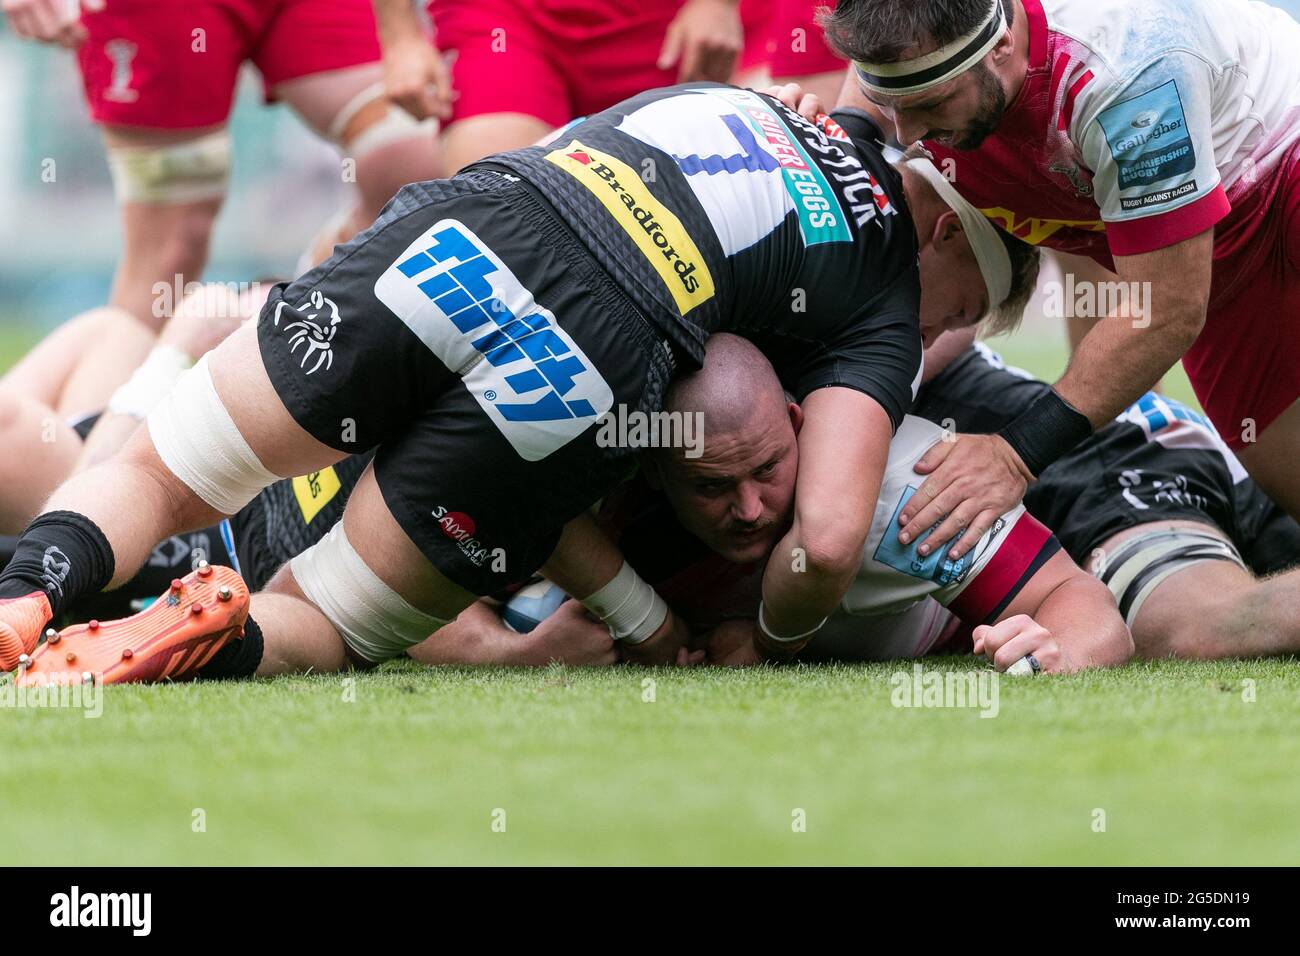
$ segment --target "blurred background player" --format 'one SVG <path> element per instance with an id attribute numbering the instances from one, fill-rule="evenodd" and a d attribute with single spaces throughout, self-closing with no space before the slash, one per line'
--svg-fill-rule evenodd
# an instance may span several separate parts
<path id="1" fill-rule="evenodd" d="M 834 10 L 837 0 L 742 0 L 746 34 L 745 63 L 761 62 L 770 82 L 778 84 L 796 83 L 807 93 L 815 95 L 825 104 L 835 104 L 843 84 L 846 62 L 831 49 L 816 18 L 819 9 Z"/>
<path id="2" fill-rule="evenodd" d="M 533 0 L 433 0 L 427 5 L 436 33 L 437 50 L 427 40 L 410 0 L 373 0 L 384 43 L 388 95 L 421 119 L 443 115 L 449 85 L 455 89 L 443 137 L 446 175 L 485 156 L 530 145 L 576 117 L 592 115 L 638 93 L 690 80 L 730 81 L 745 40 L 738 0 Z"/>
<path id="3" fill-rule="evenodd" d="M 101 127 L 124 226 L 124 246 L 109 301 L 157 330 L 166 316 L 153 285 L 163 281 L 168 287 L 199 279 L 205 265 L 211 231 L 225 195 L 231 167 L 231 147 L 227 124 L 238 74 L 245 60 L 254 63 L 263 78 L 267 101 L 284 100 L 313 131 L 335 143 L 353 163 L 359 201 L 320 235 L 308 257 L 314 262 L 327 256 L 334 244 L 367 225 L 402 184 L 439 175 L 432 126 L 422 126 L 385 100 L 375 21 L 367 0 L 193 0 L 182 5 L 158 0 L 69 3 L 65 0 L 3 0 L 3 10 L 19 35 L 76 49 L 92 120 Z"/>

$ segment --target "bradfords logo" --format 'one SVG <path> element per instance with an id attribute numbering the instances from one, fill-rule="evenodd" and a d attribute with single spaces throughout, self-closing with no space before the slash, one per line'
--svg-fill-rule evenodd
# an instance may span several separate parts
<path id="1" fill-rule="evenodd" d="M 373 292 L 448 368 L 461 375 L 463 383 L 521 458 L 530 461 L 542 460 L 582 433 L 614 404 L 611 389 L 579 347 L 504 264 L 470 228 L 455 219 L 442 220 L 414 241 L 378 279 Z"/>
<path id="2" fill-rule="evenodd" d="M 461 512 L 450 512 L 442 505 L 435 507 L 432 513 L 444 534 L 458 543 L 463 553 L 477 566 L 481 566 L 487 558 L 489 552 L 478 539 L 473 536 L 476 529 L 475 523 L 471 517 Z"/>
<path id="3" fill-rule="evenodd" d="M 713 280 L 702 255 L 677 217 L 659 203 L 632 169 L 616 157 L 585 146 L 575 139 L 564 149 L 552 151 L 545 158 L 574 177 L 600 201 L 629 236 L 666 285 L 679 311 L 683 315 L 712 298 L 715 292 Z"/>

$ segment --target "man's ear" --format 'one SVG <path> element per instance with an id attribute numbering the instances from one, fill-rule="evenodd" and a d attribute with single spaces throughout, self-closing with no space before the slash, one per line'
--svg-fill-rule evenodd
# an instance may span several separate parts
<path id="1" fill-rule="evenodd" d="M 1014 31 L 1010 26 L 1004 31 L 1002 36 L 991 50 L 992 62 L 995 66 L 1001 67 L 1009 60 L 1015 48 Z"/>
<path id="2" fill-rule="evenodd" d="M 801 406 L 797 403 L 792 401 L 788 403 L 788 412 L 791 424 L 795 435 L 798 436 L 802 426 L 804 418 Z"/>
<path id="3" fill-rule="evenodd" d="M 953 242 L 964 237 L 964 230 L 956 212 L 949 209 L 939 215 L 934 224 L 932 234 L 932 245 L 936 251 L 943 251 Z"/>

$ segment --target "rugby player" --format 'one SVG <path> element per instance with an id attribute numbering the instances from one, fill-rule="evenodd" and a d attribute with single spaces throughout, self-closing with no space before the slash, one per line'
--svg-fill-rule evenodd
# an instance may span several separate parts
<path id="1" fill-rule="evenodd" d="M 1048 466 L 1139 398 L 1181 357 L 1206 414 L 1260 486 L 1293 515 L 1300 515 L 1300 486 L 1293 469 L 1300 445 L 1300 196 L 1300 26 L 1282 10 L 1241 0 L 1194 0 L 1143 5 L 1117 0 L 843 0 L 824 24 L 832 46 L 855 62 L 845 86 L 847 100 L 866 104 L 892 124 L 901 143 L 922 140 L 965 197 L 1020 238 L 1091 259 L 1130 286 L 1126 302 L 1086 333 L 1061 381 L 996 436 L 969 436 L 939 446 L 922 462 L 923 483 L 917 501 L 904 512 L 902 535 L 911 539 L 936 522 L 935 546 L 966 526 L 971 531 L 951 549 L 958 554 Z"/>
<path id="2" fill-rule="evenodd" d="M 709 339 L 704 369 L 675 380 L 664 408 L 674 413 L 703 415 L 704 446 L 696 459 L 684 448 L 659 448 L 644 455 L 647 482 L 626 486 L 606 508 L 603 519 L 616 529 L 627 553 L 695 627 L 709 630 L 701 642 L 716 663 L 755 663 L 760 659 L 749 640 L 753 627 L 726 623 L 752 613 L 765 561 L 790 523 L 799 463 L 800 406 L 789 401 L 774 371 L 754 345 L 734 335 L 720 334 Z M 1050 532 L 1019 506 L 1001 518 L 967 558 L 953 563 L 936 554 L 926 559 L 893 543 L 893 517 L 915 491 L 914 463 L 944 433 L 938 425 L 908 415 L 891 443 L 884 481 L 854 581 L 827 625 L 811 639 L 817 652 L 872 659 L 899 655 L 901 637 L 911 657 L 932 650 L 951 630 L 932 606 L 905 615 L 931 596 L 973 629 L 974 648 L 1003 672 L 1024 658 L 1027 673 L 1060 672 L 1124 663 L 1132 652 L 1132 641 L 1105 587 L 1070 561 Z"/>
<path id="3" fill-rule="evenodd" d="M 824 103 L 835 103 L 843 83 L 846 62 L 827 45 L 822 29 L 815 19 L 819 8 L 828 7 L 833 9 L 836 0 L 766 0 L 756 5 L 764 8 L 761 22 L 754 22 L 755 36 L 752 42 L 750 16 L 747 12 L 751 0 L 742 0 L 742 12 L 746 12 L 746 40 L 745 58 L 749 60 L 751 42 L 761 45 L 761 58 L 771 82 L 780 85 L 792 83 Z"/>
<path id="4" fill-rule="evenodd" d="M 728 86 L 646 93 L 572 127 L 556 145 L 500 154 L 451 180 L 406 186 L 373 227 L 295 283 L 275 287 L 256 327 L 241 328 L 185 374 L 116 458 L 69 479 L 25 532 L 0 580 L 0 665 L 32 651 L 47 620 L 86 595 L 130 579 L 160 539 L 234 515 L 276 478 L 311 473 L 367 448 L 379 448 L 331 533 L 288 565 L 264 619 L 237 624 L 228 600 L 214 642 L 229 640 L 234 628 L 327 636 L 352 659 L 386 660 L 434 632 L 481 595 L 529 577 L 538 567 L 607 623 L 633 660 L 673 661 L 686 631 L 607 539 L 565 526 L 626 476 L 634 449 L 597 444 L 598 421 L 610 410 L 656 411 L 675 371 L 700 365 L 703 341 L 713 332 L 741 328 L 773 356 L 804 408 L 796 517 L 767 567 L 757 622 L 759 646 L 774 649 L 817 630 L 855 576 L 893 429 L 910 403 L 920 370 L 918 239 L 897 175 L 870 136 L 854 140 L 840 125 L 813 126 L 770 98 Z M 234 585 L 220 576 L 181 584 L 201 590 Z M 938 278 L 964 299 L 973 296 L 955 274 Z M 176 595 L 158 614 L 192 606 Z M 797 551 L 807 563 L 796 573 L 787 557 Z M 947 241 L 931 258 L 955 255 Z"/>
<path id="5" fill-rule="evenodd" d="M 435 28 L 437 49 L 426 39 L 410 0 L 373 0 L 388 67 L 388 93 L 420 120 L 431 115 L 439 103 L 446 103 L 443 145 L 447 170 L 452 173 L 488 155 L 531 145 L 575 117 L 594 114 L 645 90 L 693 80 L 729 81 L 745 40 L 738 0 L 649 0 L 637 4 L 607 0 L 539 0 L 525 5 L 507 0 L 428 0 L 428 12 Z M 438 91 L 455 87 L 454 99 L 443 98 Z"/>
<path id="6" fill-rule="evenodd" d="M 1167 397 L 1151 392 L 1043 472 L 1024 498 L 1026 510 L 1052 531 L 1070 557 L 1108 586 L 1132 634 L 1137 656 L 1146 658 L 1221 659 L 1297 653 L 1300 640 L 1300 525 L 1261 492 L 1205 417 Z M 678 527 L 663 498 L 633 486 L 612 496 L 603 515 L 629 559 L 704 637 L 701 643 L 716 662 L 752 660 L 742 649 L 747 636 L 725 620 L 744 616 L 751 603 L 752 578 L 703 547 L 701 540 Z M 943 333 L 925 352 L 926 377 L 912 412 L 945 429 L 983 434 L 995 432 L 1040 397 L 1050 386 L 1006 365 L 967 329 Z M 879 660 L 968 650 L 971 637 L 932 599 L 900 613 L 858 620 L 838 613 L 799 656 L 801 660 Z M 671 468 L 671 457 L 659 454 L 661 482 L 688 528 L 702 523 L 691 514 L 707 506 L 680 484 L 693 465 Z M 507 644 L 512 633 L 486 605 L 465 626 L 483 639 Z M 557 599 L 544 591 L 541 600 L 520 605 L 530 614 Z M 411 651 L 418 660 L 434 652 L 431 644 Z M 766 489 L 766 483 L 754 478 L 752 487 Z M 737 481 L 736 501 L 746 498 Z"/>
<path id="7" fill-rule="evenodd" d="M 115 192 L 122 211 L 125 245 L 108 301 L 157 331 L 175 304 L 159 297 L 154 285 L 183 287 L 203 273 L 212 228 L 226 192 L 232 159 L 228 120 L 239 71 L 245 60 L 255 63 L 264 80 L 267 99 L 286 102 L 311 129 L 338 146 L 353 163 L 359 200 L 319 236 L 309 257 L 313 265 L 328 255 L 333 246 L 370 223 L 400 186 L 438 174 L 438 155 L 432 125 L 422 125 L 385 99 L 374 17 L 367 0 L 191 0 L 183 4 L 154 0 L 117 0 L 79 5 L 62 0 L 3 0 L 3 8 L 18 35 L 75 48 L 92 119 L 102 130 Z"/>
<path id="8" fill-rule="evenodd" d="M 1109 586 L 1132 631 L 1138 656 L 1194 658 L 1250 657 L 1300 652 L 1300 569 L 1300 524 L 1264 494 L 1206 418 L 1169 397 L 1150 392 L 1043 472 L 1024 497 L 1027 510 L 1052 530 L 1076 562 L 1088 568 Z M 1040 398 L 1050 386 L 1017 369 L 1009 368 L 983 345 L 972 345 L 973 330 L 944 333 L 926 352 L 926 379 L 912 413 L 964 432 L 984 434 L 996 432 Z"/>

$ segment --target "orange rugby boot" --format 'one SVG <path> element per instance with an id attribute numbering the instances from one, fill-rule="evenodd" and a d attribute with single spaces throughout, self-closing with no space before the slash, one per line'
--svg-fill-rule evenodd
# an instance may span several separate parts
<path id="1" fill-rule="evenodd" d="M 42 629 L 52 616 L 51 606 L 45 593 L 39 590 L 20 597 L 0 600 L 0 671 L 7 672 L 25 664 L 36 647 Z"/>
<path id="2" fill-rule="evenodd" d="M 47 632 L 46 640 L 25 662 L 16 681 L 17 685 L 56 684 L 94 680 L 104 684 L 190 680 L 228 641 L 242 637 L 251 598 L 246 584 L 232 568 L 203 564 L 184 578 L 173 580 L 171 587 L 149 607 L 133 616 L 117 620 L 74 625 L 57 632 Z"/>

